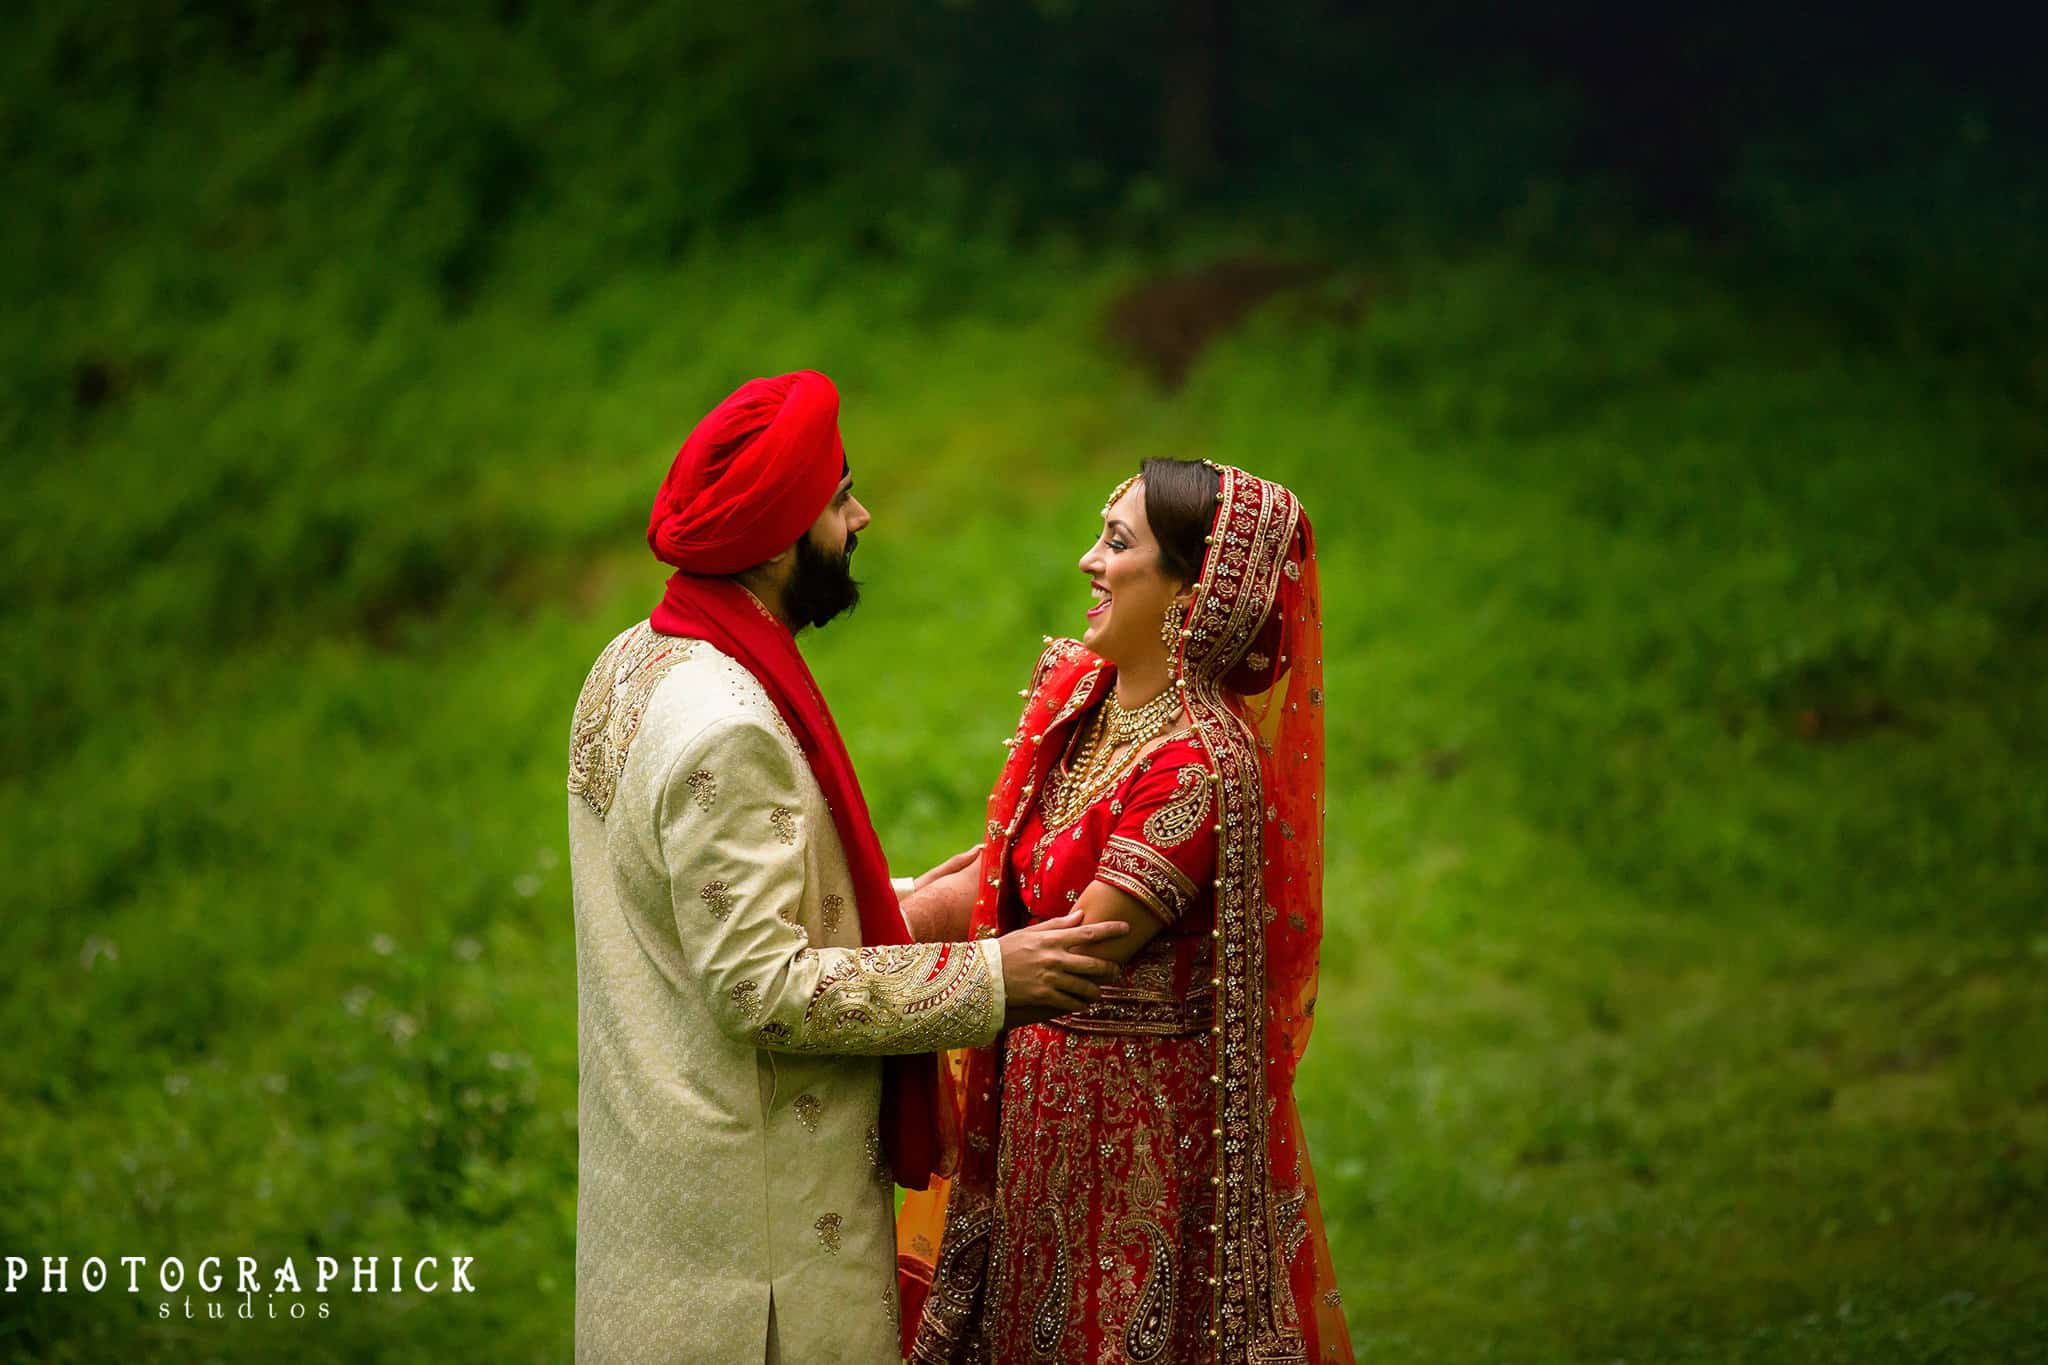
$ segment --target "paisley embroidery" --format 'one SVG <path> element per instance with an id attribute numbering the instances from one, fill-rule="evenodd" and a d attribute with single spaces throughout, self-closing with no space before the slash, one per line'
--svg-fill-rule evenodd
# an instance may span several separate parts
<path id="1" fill-rule="evenodd" d="M 769 822 L 777 838 L 783 845 L 794 845 L 797 837 L 797 814 L 789 808 L 777 806 L 769 814 Z"/>
<path id="2" fill-rule="evenodd" d="M 694 800 L 701 810 L 709 810 L 715 801 L 717 788 L 717 779 L 713 773 L 705 769 L 699 769 L 690 773 L 685 780 L 693 795 Z"/>
<path id="3" fill-rule="evenodd" d="M 969 1207 L 963 1198 L 948 1206 L 945 1234 L 936 1257 L 934 1279 L 919 1322 L 911 1360 L 921 1365 L 944 1365 L 974 1350 L 973 1358 L 985 1357 L 986 1352 L 973 1349 L 979 1344 L 970 1340 L 980 1299 L 979 1287 L 987 1271 L 992 1241 L 993 1216 L 984 1202 Z M 920 1236 L 911 1246 L 920 1255 L 931 1256 L 931 1246 Z"/>
<path id="4" fill-rule="evenodd" d="M 1142 828 L 1144 840 L 1157 848 L 1175 848 L 1193 837 L 1207 819 L 1210 811 L 1212 787 L 1207 770 L 1191 764 L 1178 769 L 1176 789 L 1166 802 L 1147 817 Z"/>
<path id="5" fill-rule="evenodd" d="M 1279 1196 L 1275 1204 L 1277 1231 L 1285 1260 L 1292 1261 L 1310 1232 L 1304 1213 L 1307 1196 L 1305 1184 L 1275 1191 Z M 1295 1166 L 1295 1178 L 1299 1180 L 1299 1161 Z"/>
<path id="6" fill-rule="evenodd" d="M 1126 1240 L 1135 1235 L 1147 1250 L 1148 1270 L 1136 1303 L 1124 1331 L 1125 1358 L 1140 1365 L 1162 1359 L 1170 1343 L 1178 1296 L 1177 1275 L 1171 1240 L 1155 1220 L 1134 1214 L 1117 1219 L 1115 1233 Z"/>
<path id="7" fill-rule="evenodd" d="M 837 1255 L 841 1246 L 842 1215 L 835 1212 L 829 1212 L 819 1216 L 813 1224 L 820 1242 L 828 1252 Z"/>
<path id="8" fill-rule="evenodd" d="M 798 958 L 824 954 L 828 965 L 819 975 L 800 1030 L 777 1039 L 785 1050 L 804 1053 L 859 1054 L 926 1052 L 961 1046 L 967 1037 L 995 1027 L 995 982 L 986 951 L 955 942 L 867 947 L 798 950 Z"/>
<path id="9" fill-rule="evenodd" d="M 826 934 L 836 933 L 845 907 L 845 899 L 837 894 L 828 894 L 821 900 L 821 922 Z"/>
<path id="10" fill-rule="evenodd" d="M 730 893 L 729 885 L 722 880 L 714 880 L 702 887 L 699 894 L 714 918 L 722 922 L 729 918 L 735 899 Z"/>
<path id="11" fill-rule="evenodd" d="M 1157 1160 L 1149 1144 L 1140 1143 L 1130 1185 L 1131 1200 L 1136 1207 L 1149 1208 L 1157 1206 L 1164 1198 L 1165 1182 Z"/>
<path id="12" fill-rule="evenodd" d="M 647 707 L 662 680 L 673 667 L 689 658 L 698 642 L 658 633 L 644 620 L 615 638 L 594 664 L 579 695 L 572 724 L 567 789 L 604 819 L 616 796 L 617 784 Z"/>
<path id="13" fill-rule="evenodd" d="M 730 997 L 733 1008 L 741 1017 L 750 1017 L 760 1009 L 761 1003 L 757 983 L 750 979 L 744 979 L 731 986 Z"/>
<path id="14" fill-rule="evenodd" d="M 814 1133 L 818 1131 L 823 1109 L 822 1102 L 814 1095 L 807 1092 L 798 1096 L 792 1103 L 799 1122 L 810 1132 Z"/>
<path id="15" fill-rule="evenodd" d="M 1050 1280 L 1030 1319 L 1029 1344 L 1034 1358 L 1051 1358 L 1065 1333 L 1071 1295 L 1073 1272 L 1068 1249 L 1068 1236 L 1062 1200 L 1065 1186 L 1064 1171 L 1056 1168 L 1053 1177 L 1055 1198 L 1040 1207 L 1040 1217 L 1051 1222 L 1054 1261 Z"/>

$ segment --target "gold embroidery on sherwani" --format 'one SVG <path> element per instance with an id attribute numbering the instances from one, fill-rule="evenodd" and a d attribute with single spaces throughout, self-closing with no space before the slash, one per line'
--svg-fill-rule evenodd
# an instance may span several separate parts
<path id="1" fill-rule="evenodd" d="M 886 1187 L 893 1183 L 893 1176 L 884 1157 L 878 1125 L 871 1125 L 867 1129 L 864 1140 L 864 1148 L 871 1167 L 871 1173 L 876 1183 Z"/>
<path id="2" fill-rule="evenodd" d="M 1194 836 L 1209 815 L 1212 788 L 1207 771 L 1195 764 L 1178 769 L 1176 791 L 1145 819 L 1142 829 L 1145 840 L 1159 848 L 1175 848 Z"/>
<path id="3" fill-rule="evenodd" d="M 734 1011 L 742 1017 L 749 1017 L 758 1012 L 761 1003 L 757 983 L 750 979 L 744 979 L 734 983 L 730 990 L 730 997 Z"/>
<path id="4" fill-rule="evenodd" d="M 820 908 L 821 922 L 826 934 L 836 933 L 846 904 L 844 898 L 836 894 L 827 894 L 822 899 Z"/>
<path id="5" fill-rule="evenodd" d="M 837 1254 L 840 1249 L 842 1218 L 840 1214 L 835 1212 L 829 1212 L 818 1216 L 813 1225 L 821 1244 L 832 1254 Z"/>
<path id="6" fill-rule="evenodd" d="M 797 837 L 797 819 L 795 811 L 779 806 L 771 811 L 769 818 L 770 824 L 778 840 L 785 845 L 794 845 Z"/>
<path id="7" fill-rule="evenodd" d="M 685 780 L 693 795 L 693 799 L 701 810 L 709 811 L 716 799 L 717 781 L 715 774 L 705 769 L 698 769 L 689 774 Z"/>
<path id="8" fill-rule="evenodd" d="M 809 936 L 808 931 L 799 919 L 800 909 L 795 903 L 783 905 L 777 909 L 777 917 L 798 937 L 808 942 Z"/>
<path id="9" fill-rule="evenodd" d="M 594 664 L 580 693 L 573 719 L 567 789 L 603 818 L 608 815 L 627 756 L 653 694 L 670 669 L 689 657 L 698 642 L 660 634 L 644 621 L 617 637 Z"/>
<path id="10" fill-rule="evenodd" d="M 805 973 L 820 953 L 827 955 L 799 1026 L 774 1019 L 754 1029 L 756 1042 L 796 1053 L 851 1054 L 934 1051 L 957 1044 L 963 1020 L 993 1020 L 996 982 L 985 951 L 956 942 L 854 948 L 798 949 L 794 955 Z"/>
<path id="11" fill-rule="evenodd" d="M 818 1131 L 824 1105 L 814 1094 L 805 1093 L 800 1095 L 792 1102 L 797 1118 L 807 1131 L 814 1133 Z"/>
<path id="12" fill-rule="evenodd" d="M 729 917 L 734 903 L 734 898 L 730 891 L 729 884 L 722 880 L 713 880 L 702 887 L 699 895 L 715 919 L 723 921 Z"/>

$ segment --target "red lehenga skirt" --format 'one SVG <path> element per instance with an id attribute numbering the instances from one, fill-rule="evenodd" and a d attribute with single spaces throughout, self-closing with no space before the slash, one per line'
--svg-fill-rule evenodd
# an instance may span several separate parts
<path id="1" fill-rule="evenodd" d="M 1213 1141 L 1208 1117 L 1213 1109 L 1210 1036 L 1144 1037 L 1071 1032 L 1056 1025 L 1039 1025 L 1010 1033 L 1003 1076 L 1003 1116 L 982 1335 L 991 1361 L 1209 1361 Z"/>

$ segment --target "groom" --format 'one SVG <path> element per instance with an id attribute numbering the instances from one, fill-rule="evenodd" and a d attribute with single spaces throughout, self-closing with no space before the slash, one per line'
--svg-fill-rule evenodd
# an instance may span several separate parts
<path id="1" fill-rule="evenodd" d="M 1092 1000 L 1115 967 L 1079 951 L 1123 928 L 1076 921 L 974 942 L 914 943 L 845 748 L 794 640 L 797 630 L 825 624 L 858 600 L 848 561 L 869 513 L 852 494 L 831 381 L 808 371 L 745 383 L 692 431 L 655 500 L 647 538 L 658 557 L 677 568 L 659 607 L 609 644 L 586 680 L 573 721 L 568 788 L 579 997 L 580 1131 L 576 1322 L 578 1361 L 898 1361 L 899 1353 L 891 1183 L 922 1189 L 941 1160 L 937 1050 L 984 1044 L 1007 1024 L 1043 1020 Z"/>

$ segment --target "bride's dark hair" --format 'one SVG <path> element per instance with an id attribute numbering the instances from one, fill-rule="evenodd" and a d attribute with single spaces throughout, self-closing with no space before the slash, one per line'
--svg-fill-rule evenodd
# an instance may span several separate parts
<path id="1" fill-rule="evenodd" d="M 1146 518 L 1160 546 L 1160 566 L 1163 573 L 1192 586 L 1199 578 L 1208 535 L 1213 524 L 1221 482 L 1219 474 L 1206 462 L 1153 458 L 1141 463 Z"/>

